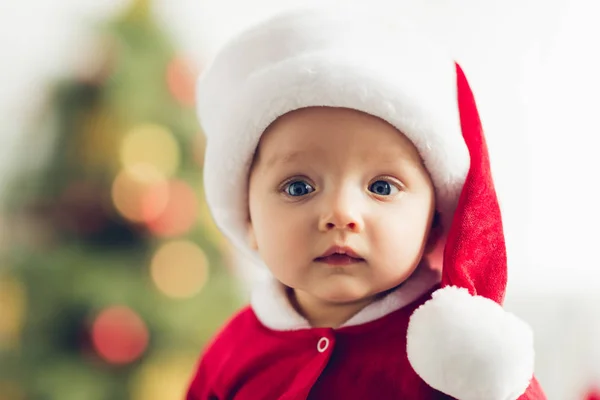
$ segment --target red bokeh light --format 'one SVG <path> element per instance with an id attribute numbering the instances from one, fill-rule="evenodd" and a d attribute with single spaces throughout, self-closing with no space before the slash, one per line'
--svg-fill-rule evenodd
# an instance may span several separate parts
<path id="1" fill-rule="evenodd" d="M 600 400 L 600 388 L 598 387 L 592 387 L 588 392 L 584 398 L 584 400 Z"/>
<path id="2" fill-rule="evenodd" d="M 175 180 L 169 183 L 169 193 L 168 202 L 163 212 L 159 217 L 147 222 L 147 226 L 151 232 L 158 236 L 165 237 L 171 237 L 184 234 L 193 226 L 196 221 L 198 213 L 198 201 L 196 195 L 192 189 L 186 182 Z"/>
<path id="3" fill-rule="evenodd" d="M 193 106 L 195 103 L 195 74 L 188 62 L 182 58 L 176 58 L 171 61 L 167 67 L 166 77 L 169 90 L 174 98 L 181 104 L 185 106 Z"/>
<path id="4" fill-rule="evenodd" d="M 149 338 L 149 334 L 146 326 L 142 319 L 133 311 L 127 307 L 121 306 L 115 306 L 104 310 L 96 317 L 92 327 L 92 341 L 95 349 L 99 356 L 108 362 L 114 364 L 127 364 L 132 362 L 139 358 L 148 346 Z"/>

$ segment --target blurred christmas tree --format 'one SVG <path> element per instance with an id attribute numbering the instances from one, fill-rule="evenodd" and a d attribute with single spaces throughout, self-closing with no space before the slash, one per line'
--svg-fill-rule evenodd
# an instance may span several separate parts
<path id="1" fill-rule="evenodd" d="M 181 399 L 202 345 L 242 302 L 230 270 L 225 242 L 212 223 L 201 192 L 201 164 L 203 145 L 194 114 L 194 74 L 153 19 L 148 0 L 136 0 L 121 16 L 101 27 L 99 45 L 78 76 L 59 83 L 52 91 L 47 114 L 30 143 L 42 143 L 53 137 L 48 156 L 27 151 L 20 175 L 11 186 L 0 223 L 9 228 L 0 265 L 0 399 L 59 400 Z"/>

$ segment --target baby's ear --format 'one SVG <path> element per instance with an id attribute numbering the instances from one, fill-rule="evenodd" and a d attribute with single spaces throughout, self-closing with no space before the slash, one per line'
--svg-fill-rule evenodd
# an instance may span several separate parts
<path id="1" fill-rule="evenodd" d="M 434 251 L 443 234 L 443 228 L 441 222 L 441 217 L 440 213 L 436 210 L 433 217 L 432 226 L 430 230 L 426 245 L 425 254 L 429 254 Z"/>

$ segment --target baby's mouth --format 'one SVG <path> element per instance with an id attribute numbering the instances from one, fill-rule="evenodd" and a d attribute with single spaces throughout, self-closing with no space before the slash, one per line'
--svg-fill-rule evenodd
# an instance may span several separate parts
<path id="1" fill-rule="evenodd" d="M 324 257 L 319 257 L 315 259 L 315 261 L 321 263 L 325 264 L 338 266 L 343 265 L 350 265 L 365 261 L 364 259 L 355 257 L 345 254 L 335 253 Z"/>

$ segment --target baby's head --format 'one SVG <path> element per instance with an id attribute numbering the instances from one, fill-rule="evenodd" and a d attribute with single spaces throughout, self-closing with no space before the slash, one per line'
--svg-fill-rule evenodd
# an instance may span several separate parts
<path id="1" fill-rule="evenodd" d="M 294 288 L 308 288 L 332 299 L 358 298 L 393 288 L 418 272 L 424 255 L 444 248 L 442 284 L 456 284 L 501 301 L 506 275 L 502 226 L 477 110 L 466 78 L 454 60 L 429 41 L 426 35 L 396 15 L 392 26 L 362 14 L 308 10 L 285 13 L 241 32 L 223 47 L 200 78 L 198 86 L 198 115 L 207 139 L 204 175 L 207 200 L 216 223 L 236 247 L 270 269 L 281 282 Z M 337 245 L 341 252 L 357 252 L 358 261 L 339 256 L 320 259 Z M 434 258 L 430 267 L 442 270 L 441 258 Z M 493 253 L 494 260 L 482 259 Z"/>
<path id="2" fill-rule="evenodd" d="M 368 298 L 397 286 L 408 278 L 418 266 L 424 253 L 433 249 L 441 227 L 435 220 L 435 189 L 418 151 L 409 139 L 386 121 L 363 112 L 345 108 L 321 107 L 308 107 L 282 115 L 262 134 L 249 175 L 249 204 L 248 235 L 251 248 L 257 251 L 276 279 L 288 286 L 329 302 L 347 302 Z"/>

